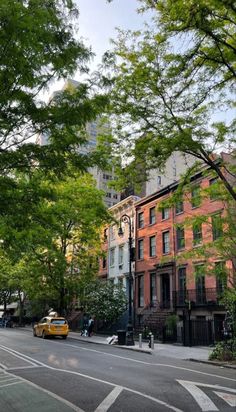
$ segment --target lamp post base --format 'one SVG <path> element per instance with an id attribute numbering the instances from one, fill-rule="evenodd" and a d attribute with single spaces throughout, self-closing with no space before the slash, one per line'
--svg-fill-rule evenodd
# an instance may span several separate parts
<path id="1" fill-rule="evenodd" d="M 133 325 L 130 323 L 129 322 L 127 326 L 126 339 L 126 345 L 129 346 L 134 346 L 135 344 L 133 336 Z"/>

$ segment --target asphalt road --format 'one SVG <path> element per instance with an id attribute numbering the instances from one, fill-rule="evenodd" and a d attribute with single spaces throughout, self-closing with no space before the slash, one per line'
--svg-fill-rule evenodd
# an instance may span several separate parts
<path id="1" fill-rule="evenodd" d="M 179 360 L 158 355 L 152 355 L 120 349 L 114 346 L 93 344 L 78 341 L 68 337 L 67 341 L 59 339 L 49 339 L 45 340 L 33 337 L 30 331 L 19 329 L 0 329 L 0 412 L 67 412 L 71 411 L 86 412 L 121 412 L 192 411 L 234 411 L 236 406 L 236 370 L 227 369 L 215 366 Z"/>

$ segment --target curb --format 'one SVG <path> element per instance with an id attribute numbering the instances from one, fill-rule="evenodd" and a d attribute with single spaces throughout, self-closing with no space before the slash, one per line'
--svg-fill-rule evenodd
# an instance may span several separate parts
<path id="1" fill-rule="evenodd" d="M 142 348 L 132 347 L 134 346 L 118 345 L 110 345 L 102 342 L 94 341 L 86 339 L 80 339 L 79 337 L 71 336 L 70 334 L 70 338 L 77 340 L 81 342 L 86 342 L 94 344 L 102 345 L 110 347 L 115 347 L 120 349 L 124 349 L 137 352 L 140 352 L 152 355 L 153 353 L 151 350 Z"/>
<path id="2" fill-rule="evenodd" d="M 232 365 L 223 363 L 224 362 L 211 361 L 199 360 L 192 358 L 188 359 L 186 359 L 192 362 L 199 363 L 201 363 L 220 367 L 225 368 L 227 368 L 233 370 L 231 369 L 236 369 L 236 365 Z"/>

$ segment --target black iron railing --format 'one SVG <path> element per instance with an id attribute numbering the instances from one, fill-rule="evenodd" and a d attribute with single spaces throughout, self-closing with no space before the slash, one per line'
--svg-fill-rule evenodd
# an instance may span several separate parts
<path id="1" fill-rule="evenodd" d="M 173 301 L 174 307 L 185 307 L 185 306 L 190 304 L 191 302 L 191 307 L 194 306 L 198 305 L 200 306 L 205 305 L 203 306 L 210 305 L 220 305 L 220 300 L 222 296 L 222 292 L 215 288 L 207 288 L 205 289 L 188 289 L 184 290 L 176 291 L 173 292 Z"/>

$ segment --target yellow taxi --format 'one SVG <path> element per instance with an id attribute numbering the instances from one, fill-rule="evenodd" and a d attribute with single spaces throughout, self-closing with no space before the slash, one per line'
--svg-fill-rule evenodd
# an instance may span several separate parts
<path id="1" fill-rule="evenodd" d="M 64 339 L 66 339 L 68 335 L 69 330 L 68 323 L 66 319 L 57 315 L 53 315 L 53 316 L 50 315 L 43 318 L 37 323 L 33 326 L 33 335 L 36 337 L 42 337 L 44 340 L 46 337 L 53 336 L 60 336 Z"/>

